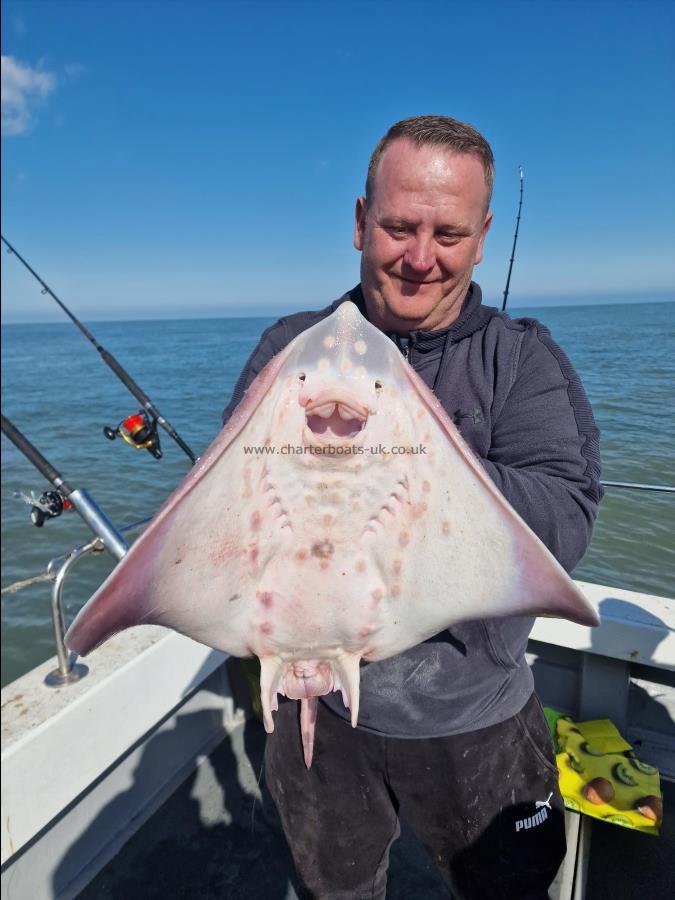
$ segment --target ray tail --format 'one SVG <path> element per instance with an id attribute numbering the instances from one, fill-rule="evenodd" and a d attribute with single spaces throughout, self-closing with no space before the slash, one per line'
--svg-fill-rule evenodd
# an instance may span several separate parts
<path id="1" fill-rule="evenodd" d="M 300 716 L 301 724 L 301 731 L 304 759 L 307 769 L 311 767 L 314 746 L 315 730 L 318 708 L 318 700 L 315 696 L 311 698 L 301 700 L 301 712 Z"/>

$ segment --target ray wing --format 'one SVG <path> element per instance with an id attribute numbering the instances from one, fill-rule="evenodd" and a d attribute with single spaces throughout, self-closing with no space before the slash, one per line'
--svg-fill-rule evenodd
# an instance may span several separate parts
<path id="1" fill-rule="evenodd" d="M 253 485 L 260 480 L 265 457 L 247 456 L 241 451 L 242 446 L 260 446 L 281 386 L 275 383 L 291 345 L 266 366 L 252 385 L 232 417 L 187 476 L 159 510 L 152 522 L 77 616 L 66 635 L 67 646 L 83 656 L 118 631 L 137 624 L 162 624 L 223 651 L 243 656 L 251 654 L 246 641 L 250 610 L 243 587 L 250 581 L 257 560 L 251 558 L 251 547 L 242 546 L 242 534 L 248 532 L 255 505 Z"/>
<path id="2" fill-rule="evenodd" d="M 599 623 L 594 610 L 550 552 L 499 492 L 436 398 L 409 366 L 402 367 L 415 395 L 405 399 L 413 423 L 406 438 L 411 445 L 424 433 L 426 453 L 408 458 L 405 477 L 408 485 L 407 514 L 373 542 L 372 551 L 385 575 L 385 593 L 379 627 L 367 659 L 383 659 L 415 645 L 460 621 L 515 615 L 560 616 L 588 626 Z"/>

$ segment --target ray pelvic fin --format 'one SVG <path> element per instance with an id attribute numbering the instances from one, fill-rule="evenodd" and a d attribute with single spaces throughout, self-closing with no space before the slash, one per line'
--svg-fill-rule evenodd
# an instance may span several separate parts
<path id="1" fill-rule="evenodd" d="M 283 672 L 282 660 L 275 656 L 260 657 L 261 670 L 260 681 L 261 700 L 263 712 L 264 727 L 267 733 L 272 733 L 274 729 L 272 711 L 278 709 L 277 692 Z"/>
<path id="2" fill-rule="evenodd" d="M 351 721 L 352 727 L 356 727 L 358 719 L 359 707 L 360 661 L 360 656 L 352 653 L 342 653 L 333 663 L 334 670 L 339 679 L 341 691 L 346 698 L 345 704 L 351 711 Z"/>

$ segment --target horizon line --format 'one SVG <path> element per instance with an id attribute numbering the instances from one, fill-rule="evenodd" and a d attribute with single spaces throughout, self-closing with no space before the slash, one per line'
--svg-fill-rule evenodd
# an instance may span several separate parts
<path id="1" fill-rule="evenodd" d="M 555 302 L 568 295 L 551 295 L 537 300 L 526 298 L 507 306 L 507 311 L 536 308 L 542 309 L 583 308 L 598 306 L 619 306 L 675 303 L 675 290 L 652 291 L 652 296 L 647 299 L 634 299 L 644 295 L 630 292 L 623 295 L 607 294 L 587 295 L 572 295 L 567 302 Z M 99 316 L 87 317 L 77 317 L 84 321 L 104 323 L 159 321 L 192 321 L 230 319 L 240 319 L 259 320 L 285 316 L 300 312 L 307 311 L 306 307 L 268 310 L 262 309 L 254 314 L 234 310 L 221 312 L 210 311 L 188 315 L 181 313 L 165 313 L 160 315 L 114 316 L 104 313 Z M 52 315 L 36 317 L 6 316 L 0 315 L 0 324 L 7 325 L 73 324 L 60 317 L 55 310 Z M 499 302 L 486 302 L 484 297 L 483 305 L 499 308 Z M 589 299 L 582 300 L 584 296 Z"/>

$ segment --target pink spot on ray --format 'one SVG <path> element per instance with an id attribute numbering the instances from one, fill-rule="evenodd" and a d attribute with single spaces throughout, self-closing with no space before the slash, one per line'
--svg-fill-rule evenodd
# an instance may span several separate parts
<path id="1" fill-rule="evenodd" d="M 404 547 L 408 545 L 410 540 L 410 534 L 406 531 L 402 531 L 399 535 L 399 546 Z"/>
<path id="2" fill-rule="evenodd" d="M 255 510 L 250 517 L 250 525 L 251 529 L 255 531 L 260 528 L 261 519 L 261 515 L 259 511 Z"/>
<path id="3" fill-rule="evenodd" d="M 273 604 L 273 595 L 269 592 L 262 592 L 260 596 L 261 603 L 267 608 L 270 608 Z"/>
<path id="4" fill-rule="evenodd" d="M 260 632 L 264 634 L 270 634 L 273 630 L 273 625 L 269 622 L 263 622 L 260 626 Z"/>

